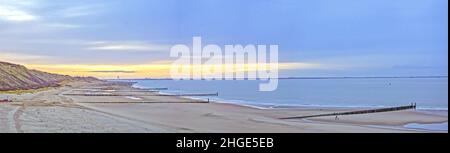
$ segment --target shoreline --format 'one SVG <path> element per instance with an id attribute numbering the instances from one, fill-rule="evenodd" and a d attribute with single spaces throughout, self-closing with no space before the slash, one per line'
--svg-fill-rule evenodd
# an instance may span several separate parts
<path id="1" fill-rule="evenodd" d="M 246 103 L 232 102 L 232 100 L 210 100 L 210 102 L 220 103 L 224 103 L 238 105 L 249 107 L 257 109 L 298 109 L 304 108 L 323 109 L 374 109 L 392 107 L 397 107 L 395 106 L 343 106 L 323 105 L 300 105 L 280 104 L 277 105 L 273 104 L 252 104 Z M 448 111 L 448 109 L 446 108 L 423 108 L 419 107 L 415 110 L 422 111 L 438 112 L 441 111 Z M 201 100 L 203 99 L 198 99 L 194 97 L 188 97 L 186 98 L 191 98 L 195 100 Z"/>
<path id="2" fill-rule="evenodd" d="M 192 99 L 186 97 L 164 96 L 151 96 L 159 93 L 145 91 L 135 88 L 130 84 L 122 83 L 100 82 L 92 83 L 74 82 L 70 85 L 39 92 L 13 96 L 15 103 L 0 103 L 0 114 L 12 114 L 8 117 L 0 116 L 0 122 L 9 124 L 0 128 L 0 132 L 23 132 L 27 133 L 42 132 L 110 132 L 114 133 L 131 132 L 140 132 L 185 133 L 206 133 L 289 133 L 406 133 L 414 132 L 425 133 L 439 133 L 448 131 L 415 130 L 403 128 L 405 124 L 415 123 L 426 124 L 442 122 L 448 122 L 448 113 L 426 112 L 416 110 L 343 116 L 337 121 L 332 117 L 325 117 L 311 118 L 307 120 L 300 119 L 296 120 L 281 120 L 282 117 L 328 113 L 338 111 L 344 111 L 355 110 L 355 108 L 308 107 L 261 109 L 230 103 L 220 103 L 216 102 L 199 104 L 189 103 Z M 137 95 L 132 98 L 126 96 L 84 96 L 64 95 L 68 93 L 82 93 L 90 89 L 94 89 L 102 92 L 119 93 L 129 95 Z M 108 104 L 100 104 L 94 102 L 108 102 Z M 143 101 L 149 102 L 148 104 L 138 103 Z M 140 90 L 137 92 L 130 92 L 130 90 Z M 391 126 L 397 128 L 385 128 Z"/>
<path id="3" fill-rule="evenodd" d="M 210 102 L 218 104 L 223 104 L 232 105 L 254 109 L 267 110 L 284 110 L 295 109 L 316 110 L 327 110 L 342 111 L 347 110 L 364 109 L 368 109 L 385 108 L 383 107 L 341 107 L 309 106 L 295 106 L 287 108 L 271 108 L 261 107 L 250 105 L 235 103 L 224 102 L 210 101 Z M 423 128 L 416 128 L 406 127 L 410 124 L 419 124 L 424 125 L 439 124 L 448 123 L 448 121 L 443 121 L 445 122 L 413 122 L 405 123 L 398 125 L 362 125 L 364 126 L 371 127 L 388 129 L 397 130 L 409 130 L 421 132 L 448 132 L 448 128 L 447 130 L 434 130 Z M 417 112 L 424 113 L 434 114 L 442 112 L 448 114 L 448 110 L 431 110 L 417 109 Z M 309 120 L 312 122 L 321 122 L 319 121 L 314 121 L 314 119 Z"/>
<path id="4" fill-rule="evenodd" d="M 210 103 L 220 104 L 231 105 L 253 109 L 264 110 L 285 110 L 294 109 L 317 110 L 315 109 L 324 110 L 328 110 L 339 111 L 348 110 L 369 109 L 376 109 L 380 108 L 393 107 L 391 106 L 337 106 L 305 105 L 280 105 L 250 104 L 235 102 L 232 100 L 220 99 L 222 100 L 212 100 L 208 98 Z M 412 128 L 407 126 L 411 124 L 422 124 L 420 125 L 437 124 L 448 123 L 448 120 L 443 122 L 413 122 L 405 123 L 401 125 L 365 125 L 363 126 L 371 127 L 388 129 L 399 130 L 409 130 L 421 132 L 425 131 L 428 132 L 448 132 L 448 130 L 433 130 L 421 128 Z M 422 108 L 418 107 L 418 108 L 414 110 L 420 113 L 439 114 L 442 112 L 448 115 L 448 108 Z M 184 96 L 182 97 L 194 100 L 198 100 L 208 102 L 203 98 L 194 97 L 188 96 Z M 140 87 L 134 86 L 135 82 L 132 83 L 134 84 L 129 87 L 141 90 L 146 90 L 145 87 Z M 158 91 L 157 94 L 170 94 L 172 93 Z M 315 122 L 321 122 L 319 121 L 312 121 Z"/>
<path id="5" fill-rule="evenodd" d="M 393 107 L 410 104 L 412 102 L 418 101 L 417 110 L 430 111 L 448 111 L 448 107 L 444 104 L 440 105 L 436 105 L 433 103 L 430 104 L 423 100 L 416 100 L 412 99 L 406 100 L 398 100 L 394 102 L 390 103 L 386 103 L 384 99 L 384 103 L 379 103 L 379 105 L 371 105 L 374 104 L 378 104 L 377 101 L 368 102 L 368 103 L 355 102 L 350 100 L 349 102 L 343 101 L 341 100 L 336 106 L 336 103 L 333 103 L 333 99 L 329 99 L 324 102 L 323 101 L 319 104 L 315 103 L 314 99 L 306 100 L 302 100 L 300 105 L 297 101 L 298 100 L 290 99 L 287 102 L 281 101 L 274 102 L 269 100 L 265 100 L 260 98 L 248 98 L 241 96 L 231 96 L 230 93 L 234 93 L 230 91 L 223 91 L 219 94 L 228 94 L 228 96 L 209 97 L 211 101 L 222 103 L 228 103 L 252 107 L 260 109 L 287 108 L 300 108 L 307 107 L 330 108 L 340 108 L 347 109 L 345 108 L 356 109 L 369 109 L 378 108 Z M 133 83 L 132 87 L 139 89 L 145 89 L 147 84 L 138 84 L 137 80 L 123 79 L 118 80 L 116 79 L 111 79 L 106 81 L 115 82 L 128 82 Z M 159 91 L 163 94 L 170 94 L 194 91 L 204 92 L 209 90 L 192 90 L 186 89 L 182 87 L 174 86 L 177 90 Z M 199 100 L 205 100 L 208 98 L 198 97 L 190 97 L 188 98 Z M 168 86 L 163 84 L 165 83 L 160 84 L 156 82 L 157 85 L 162 86 Z M 219 90 L 207 88 L 211 91 L 217 91 Z M 391 105 L 393 103 L 396 105 Z"/>
<path id="6" fill-rule="evenodd" d="M 332 110 L 336 111 L 345 110 L 366 109 L 370 109 L 385 108 L 389 106 L 332 106 L 310 105 L 274 105 L 266 104 L 268 105 L 262 104 L 249 104 L 236 102 L 232 100 L 221 99 L 219 100 L 211 100 L 210 98 L 209 102 L 219 104 L 223 104 L 232 105 L 249 108 L 253 109 L 266 110 L 278 110 L 301 109 L 307 109 Z M 406 126 L 410 124 L 422 124 L 424 125 L 429 124 L 433 124 L 448 123 L 448 121 L 445 122 L 436 122 L 432 123 L 426 122 L 415 122 L 405 123 L 399 126 L 401 127 L 395 126 L 390 126 L 368 125 L 364 126 L 372 127 L 392 129 L 409 130 L 418 131 L 441 132 L 445 132 L 449 130 L 433 130 L 417 128 L 407 128 Z M 416 111 L 423 113 L 435 114 L 440 112 L 444 112 L 448 115 L 448 108 L 423 108 L 417 107 Z M 195 97 L 185 96 L 182 98 L 188 98 L 194 100 L 208 101 L 204 99 Z M 130 87 L 141 90 L 145 90 L 145 87 L 140 87 L 133 85 L 137 82 L 133 82 Z M 159 94 L 172 94 L 170 93 L 165 93 L 160 91 Z"/>
<path id="7" fill-rule="evenodd" d="M 257 104 L 257 102 L 248 102 L 247 104 L 245 100 L 230 100 L 219 98 L 208 98 L 209 102 L 221 104 L 231 104 L 236 105 L 253 108 L 256 109 L 266 110 L 271 109 L 300 109 L 304 108 L 317 109 L 373 109 L 391 107 L 397 107 L 395 106 L 348 106 L 328 105 L 304 105 L 298 104 L 300 105 L 290 104 L 269 104 L 261 103 Z M 416 110 L 421 111 L 437 112 L 444 111 L 448 112 L 448 108 L 435 108 L 421 107 L 417 107 Z M 206 99 L 193 96 L 181 96 L 184 98 L 188 98 L 193 100 L 208 101 Z M 139 87 L 132 85 L 129 87 L 141 90 L 146 90 L 145 87 Z M 171 94 L 173 93 L 160 91 L 156 93 L 165 94 Z"/>

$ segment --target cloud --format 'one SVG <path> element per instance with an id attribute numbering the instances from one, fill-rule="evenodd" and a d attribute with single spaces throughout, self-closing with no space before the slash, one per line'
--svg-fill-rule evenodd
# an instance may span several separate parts
<path id="1" fill-rule="evenodd" d="M 49 23 L 44 25 L 52 28 L 67 29 L 74 29 L 84 27 L 81 25 L 74 24 L 60 23 Z"/>
<path id="2" fill-rule="evenodd" d="M 23 0 L 19 1 L 7 0 L 2 1 L 0 4 L 0 21 L 6 21 L 5 24 L 1 24 L 0 30 L 6 37 L 8 34 L 13 35 L 27 35 L 31 34 L 35 35 L 41 33 L 49 35 L 49 33 L 75 29 L 87 27 L 85 25 L 70 23 L 66 20 L 62 20 L 59 12 L 58 16 L 53 15 L 45 10 L 52 7 L 58 7 L 58 5 L 53 3 L 48 3 L 44 1 L 36 0 Z"/>
<path id="3" fill-rule="evenodd" d="M 34 6 L 38 4 L 40 2 L 42 2 L 42 0 L 2 0 L 3 5 L 4 4 L 7 4 L 17 6 Z"/>
<path id="4" fill-rule="evenodd" d="M 1 52 L 0 57 L 0 61 L 4 61 L 17 63 L 21 64 L 24 63 L 35 62 L 48 60 L 51 58 L 48 56 L 35 55 L 29 54 L 15 53 L 11 53 L 0 51 Z"/>
<path id="5" fill-rule="evenodd" d="M 327 69 L 331 69 L 333 68 L 329 65 L 316 63 L 294 62 L 288 62 L 284 63 L 279 63 L 278 65 L 279 69 L 284 70 L 312 70 Z"/>
<path id="6" fill-rule="evenodd" d="M 22 39 L 21 42 L 28 45 L 53 45 L 51 44 L 65 45 L 66 47 L 70 45 L 71 46 L 80 46 L 86 44 L 88 41 L 77 39 Z M 0 40 L 1 42 L 1 38 Z"/>
<path id="7" fill-rule="evenodd" d="M 122 70 L 103 70 L 99 71 L 89 71 L 87 72 L 98 73 L 136 73 L 136 71 L 132 71 Z"/>
<path id="8" fill-rule="evenodd" d="M 38 19 L 38 17 L 30 13 L 16 7 L 0 4 L 0 20 L 12 21 L 16 22 L 33 21 Z"/>
<path id="9" fill-rule="evenodd" d="M 104 8 L 105 6 L 97 4 L 92 4 L 94 5 L 87 5 L 71 7 L 65 9 L 61 11 L 61 15 L 62 17 L 71 18 L 87 16 L 100 13 Z"/>
<path id="10" fill-rule="evenodd" d="M 169 51 L 171 46 L 170 45 L 152 44 L 144 42 L 114 42 L 96 41 L 98 42 L 92 42 L 87 44 L 91 46 L 86 49 L 93 50 L 112 51 L 142 51 L 146 52 L 157 51 Z"/>

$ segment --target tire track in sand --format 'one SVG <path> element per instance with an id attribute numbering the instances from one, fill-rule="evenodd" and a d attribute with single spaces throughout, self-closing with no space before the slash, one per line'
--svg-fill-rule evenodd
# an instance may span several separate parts
<path id="1" fill-rule="evenodd" d="M 14 133 L 21 132 L 20 128 L 21 126 L 19 122 L 18 117 L 20 117 L 19 110 L 20 107 L 16 106 L 10 107 L 9 105 L 5 105 L 5 107 L 2 107 L 0 110 L 0 130 L 4 132 L 10 133 Z M 17 120 L 16 118 L 17 115 Z"/>
<path id="2" fill-rule="evenodd" d="M 10 123 L 10 127 L 12 128 L 9 129 L 15 129 L 15 132 L 20 133 L 24 133 L 22 129 L 21 128 L 20 119 L 19 119 L 23 112 L 24 108 L 25 107 L 18 107 L 14 108 L 14 110 L 10 112 L 9 118 L 11 119 L 8 119 L 14 123 Z M 12 125 L 13 127 L 11 127 Z"/>

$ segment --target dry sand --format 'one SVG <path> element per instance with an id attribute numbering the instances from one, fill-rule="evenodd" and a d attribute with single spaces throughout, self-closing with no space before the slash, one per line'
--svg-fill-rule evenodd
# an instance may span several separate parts
<path id="1" fill-rule="evenodd" d="M 432 113 L 413 110 L 358 115 L 340 116 L 338 121 L 333 117 L 322 117 L 306 119 L 280 120 L 284 117 L 297 116 L 354 110 L 357 108 L 301 108 L 279 109 L 259 109 L 231 104 L 211 103 L 185 103 L 193 100 L 177 97 L 157 96 L 157 93 L 147 92 L 127 92 L 131 90 L 138 90 L 126 85 L 113 85 L 106 83 L 89 83 L 75 82 L 65 86 L 35 93 L 16 95 L 10 95 L 0 94 L 0 99 L 9 96 L 14 98 L 14 103 L 0 103 L 0 132 L 19 132 L 32 133 L 61 132 L 65 133 L 92 132 L 111 132 L 115 133 L 144 132 L 243 132 L 265 132 L 282 133 L 293 132 L 297 133 L 328 132 L 349 132 L 353 133 L 382 132 L 447 132 L 449 131 L 428 131 L 403 128 L 403 125 L 410 123 L 435 123 L 448 122 L 448 112 Z M 78 96 L 65 94 L 83 94 L 87 93 L 132 95 L 134 96 Z M 119 103 L 122 102 L 156 102 L 143 104 L 131 103 Z M 108 89 L 101 92 L 90 90 L 99 88 Z M 107 104 L 94 102 L 108 102 Z M 117 92 L 120 90 L 125 92 Z"/>

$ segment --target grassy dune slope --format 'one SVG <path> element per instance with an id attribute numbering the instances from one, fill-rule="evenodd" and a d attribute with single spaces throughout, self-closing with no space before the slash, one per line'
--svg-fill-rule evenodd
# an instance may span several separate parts
<path id="1" fill-rule="evenodd" d="M 40 71 L 27 69 L 27 68 L 23 66 L 4 62 L 0 62 L 0 91 L 17 90 L 23 90 L 36 89 L 40 88 L 58 86 L 60 82 L 64 81 L 79 80 L 83 80 L 87 81 L 92 80 L 97 80 L 94 78 L 82 78 L 72 77 L 65 75 L 61 75 L 48 73 Z"/>

